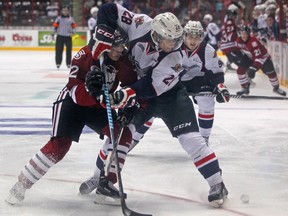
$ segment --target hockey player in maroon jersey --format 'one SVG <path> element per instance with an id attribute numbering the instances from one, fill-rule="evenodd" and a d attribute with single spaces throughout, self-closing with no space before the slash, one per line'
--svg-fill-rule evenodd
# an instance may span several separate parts
<path id="1" fill-rule="evenodd" d="M 286 92 L 279 87 L 279 81 L 270 55 L 265 47 L 256 37 L 251 35 L 251 31 L 248 26 L 242 25 L 239 30 L 241 36 L 236 40 L 238 49 L 243 52 L 252 59 L 252 63 L 246 70 L 249 77 L 254 78 L 257 71 L 261 69 L 265 75 L 267 75 L 275 93 L 279 94 L 286 97 Z M 236 94 L 249 94 L 249 80 L 245 83 L 241 83 L 243 89 Z"/>
<path id="2" fill-rule="evenodd" d="M 133 121 L 133 124 L 137 130 L 148 120 L 152 117 L 156 117 L 161 118 L 169 129 L 172 136 L 177 138 L 182 147 L 190 156 L 198 170 L 210 186 L 208 197 L 209 203 L 216 207 L 221 207 L 225 202 L 228 192 L 224 184 L 217 157 L 213 151 L 206 144 L 204 139 L 199 132 L 195 111 L 192 103 L 185 89 L 180 81 L 180 77 L 182 70 L 183 55 L 180 47 L 183 40 L 183 29 L 179 21 L 176 16 L 169 12 L 160 14 L 153 19 L 144 14 L 135 14 L 118 4 L 109 3 L 104 5 L 99 9 L 98 18 L 98 25 L 105 25 L 112 28 L 111 34 L 118 26 L 128 34 L 131 45 L 129 58 L 133 61 L 139 80 L 130 86 L 136 93 L 138 98 L 147 100 L 147 106 L 136 111 Z M 227 88 L 218 87 L 218 94 L 224 101 Z"/>
<path id="3" fill-rule="evenodd" d="M 100 70 L 99 59 L 92 59 L 92 47 L 95 45 L 92 39 L 89 44 L 78 51 L 73 59 L 68 82 L 62 90 L 53 106 L 52 131 L 50 140 L 32 157 L 22 170 L 18 177 L 18 181 L 12 188 L 6 202 L 13 205 L 21 204 L 24 199 L 26 190 L 31 188 L 34 184 L 44 176 L 51 167 L 63 159 L 70 147 L 73 141 L 78 142 L 84 126 L 86 125 L 99 134 L 108 136 L 110 135 L 106 108 L 102 107 L 101 102 L 97 99 L 102 93 L 102 88 L 104 73 Z M 99 55 L 109 46 L 110 53 L 105 54 L 105 62 L 108 78 L 107 82 L 111 96 L 111 106 L 115 108 L 122 108 L 129 104 L 135 98 L 135 94 L 132 89 L 126 88 L 115 92 L 120 80 L 122 85 L 128 85 L 134 82 L 133 77 L 127 73 L 126 66 L 117 62 L 121 56 L 127 44 L 128 39 L 117 31 L 111 36 L 110 34 L 108 39 L 100 35 L 95 35 L 95 37 L 99 37 L 103 39 L 99 42 L 97 51 Z M 122 167 L 132 138 L 130 130 L 125 127 L 118 145 L 122 153 L 119 157 L 121 167 Z M 111 182 L 115 180 L 116 173 L 109 173 L 108 177 L 101 177 L 102 192 L 108 191 L 111 197 L 119 200 L 119 195 L 118 191 Z M 115 134 L 117 134 L 118 126 L 116 122 L 116 111 L 112 110 L 115 130 Z M 126 77 L 131 80 L 122 79 Z M 122 71 L 118 70 L 122 67 Z"/>
<path id="4" fill-rule="evenodd" d="M 241 85 L 245 88 L 249 85 L 250 85 L 249 80 L 249 78 L 246 73 L 246 69 L 247 65 L 249 67 L 252 63 L 251 59 L 249 59 L 249 57 L 243 53 L 237 50 L 236 45 L 236 40 L 238 37 L 238 28 L 236 22 L 238 18 L 238 8 L 235 4 L 231 4 L 228 8 L 224 20 L 224 24 L 222 25 L 221 32 L 221 39 L 220 48 L 222 51 L 227 57 L 227 68 L 230 67 L 231 63 L 233 63 L 237 65 L 238 66 L 236 70 L 237 75 Z"/>

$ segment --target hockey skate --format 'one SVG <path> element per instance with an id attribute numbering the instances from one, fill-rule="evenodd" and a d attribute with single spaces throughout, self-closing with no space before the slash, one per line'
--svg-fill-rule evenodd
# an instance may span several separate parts
<path id="1" fill-rule="evenodd" d="M 85 195 L 89 194 L 95 189 L 96 189 L 99 183 L 99 178 L 93 176 L 89 179 L 85 181 L 81 184 L 79 188 L 79 192 L 81 195 Z"/>
<path id="2" fill-rule="evenodd" d="M 250 88 L 250 84 L 248 84 L 247 87 L 241 89 L 241 90 L 235 93 L 238 95 L 245 95 L 243 94 L 248 95 L 250 93 L 249 88 Z"/>
<path id="3" fill-rule="evenodd" d="M 208 199 L 208 200 L 212 206 L 218 208 L 222 206 L 225 202 L 226 198 L 227 200 L 228 191 L 225 186 L 223 182 L 221 182 L 211 187 L 209 192 Z"/>
<path id="4" fill-rule="evenodd" d="M 286 92 L 278 87 L 274 87 L 273 89 L 273 93 L 274 92 L 282 96 L 286 96 Z"/>
<path id="5" fill-rule="evenodd" d="M 100 204 L 113 205 L 121 205 L 121 200 L 118 189 L 115 187 L 114 186 L 112 182 L 108 180 L 104 177 L 101 177 L 96 192 L 96 197 L 94 203 Z M 125 194 L 124 193 L 125 200 L 127 195 Z"/>
<path id="6" fill-rule="evenodd" d="M 136 146 L 139 142 L 140 141 L 136 140 L 133 139 L 128 151 L 129 152 Z"/>
<path id="7" fill-rule="evenodd" d="M 9 192 L 10 192 L 9 196 L 6 198 L 5 202 L 11 205 L 15 205 L 18 206 L 22 205 L 22 201 L 24 200 L 25 196 L 26 189 L 21 182 L 17 182 L 10 190 Z"/>

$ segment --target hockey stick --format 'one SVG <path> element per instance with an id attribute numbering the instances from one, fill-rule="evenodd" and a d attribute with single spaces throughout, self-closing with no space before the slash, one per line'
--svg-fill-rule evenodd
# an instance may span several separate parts
<path id="1" fill-rule="evenodd" d="M 111 150 L 106 159 L 105 171 L 105 175 L 108 176 L 111 166 L 112 163 L 115 156 L 115 155 L 117 148 L 114 148 L 113 146 L 112 152 Z M 116 146 L 117 146 L 122 135 L 124 128 L 124 127 L 125 126 L 121 125 L 119 131 L 119 132 L 115 141 Z"/>
<path id="2" fill-rule="evenodd" d="M 255 99 L 262 99 L 279 100 L 288 100 L 288 97 L 274 96 L 270 96 L 254 95 L 235 95 L 231 94 L 230 97 L 231 98 L 238 98 Z M 216 97 L 217 95 L 218 94 L 206 93 L 187 93 L 191 96 L 199 96 L 212 97 Z"/>
<path id="3" fill-rule="evenodd" d="M 147 215 L 148 214 L 144 214 L 138 213 L 129 209 L 126 204 L 122 180 L 121 173 L 117 151 L 117 143 L 115 142 L 114 131 L 114 126 L 113 122 L 111 104 L 109 95 L 109 91 L 107 81 L 108 76 L 104 62 L 104 55 L 101 55 L 99 60 L 101 69 L 104 72 L 105 76 L 105 81 L 103 85 L 106 105 L 110 134 L 111 142 L 113 147 L 113 151 L 115 150 L 116 175 L 117 175 L 119 189 L 119 193 L 121 202 L 121 206 L 122 210 L 124 216 L 152 216 L 151 214 Z"/>

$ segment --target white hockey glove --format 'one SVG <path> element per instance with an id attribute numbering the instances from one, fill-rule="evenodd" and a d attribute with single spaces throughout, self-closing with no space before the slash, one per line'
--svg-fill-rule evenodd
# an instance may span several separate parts
<path id="1" fill-rule="evenodd" d="M 136 101 L 136 94 L 134 90 L 128 87 L 126 87 L 114 92 L 109 95 L 110 97 L 111 108 L 114 109 L 120 109 L 130 107 L 134 105 Z M 103 93 L 100 97 L 100 103 L 102 107 L 106 108 L 106 102 L 104 94 Z"/>
<path id="2" fill-rule="evenodd" d="M 216 99 L 218 103 L 222 103 L 229 102 L 230 98 L 230 94 L 227 88 L 223 83 L 220 83 L 215 87 L 214 92 L 215 93 L 217 94 Z"/>

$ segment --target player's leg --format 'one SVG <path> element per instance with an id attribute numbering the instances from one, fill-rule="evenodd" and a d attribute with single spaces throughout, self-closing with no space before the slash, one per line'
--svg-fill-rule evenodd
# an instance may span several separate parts
<path id="1" fill-rule="evenodd" d="M 79 190 L 81 194 L 87 194 L 91 193 L 96 188 L 96 198 L 95 202 L 99 203 L 119 205 L 120 203 L 120 199 L 118 189 L 113 186 L 117 182 L 116 173 L 116 166 L 114 160 L 111 165 L 109 174 L 106 177 L 104 174 L 104 167 L 106 163 L 107 156 L 113 149 L 112 143 L 110 142 L 110 138 L 107 138 L 101 150 L 100 150 L 96 160 L 96 165 L 93 176 L 89 179 L 83 182 L 80 186 Z M 94 122 L 93 118 L 89 118 L 87 125 L 95 131 L 108 137 L 110 137 L 110 133 L 108 124 L 107 119 L 107 111 L 104 109 L 100 109 L 97 113 L 91 114 L 87 114 L 87 116 L 97 116 L 97 121 Z M 130 144 L 132 139 L 132 135 L 131 130 L 136 130 L 132 128 L 134 127 L 126 126 L 124 128 L 117 147 L 117 151 L 119 159 L 119 164 L 121 169 L 123 168 L 124 164 Z M 116 121 L 114 123 L 114 137 L 117 138 L 120 128 Z M 117 112 L 113 111 L 113 119 L 116 120 L 116 113 Z"/>
<path id="2" fill-rule="evenodd" d="M 193 160 L 196 167 L 209 184 L 210 188 L 208 200 L 213 206 L 218 207 L 222 205 L 227 198 L 228 192 L 223 182 L 218 160 L 215 154 L 206 144 L 204 139 L 199 132 L 196 116 L 193 105 L 187 94 L 186 95 L 184 89 L 179 90 L 173 95 L 168 94 L 160 99 L 161 103 L 157 103 L 157 106 L 155 115 L 161 117 L 174 137 L 177 137 L 182 147 Z M 162 108 L 166 106 L 166 110 Z M 171 109 L 167 109 L 167 107 L 171 107 Z M 158 106 L 161 104 L 161 107 Z"/>
<path id="3" fill-rule="evenodd" d="M 66 64 L 69 69 L 71 66 L 72 49 L 72 39 L 73 38 L 69 37 L 67 38 L 66 39 Z"/>
<path id="4" fill-rule="evenodd" d="M 83 195 L 91 193 L 91 192 L 97 188 L 100 180 L 100 177 L 104 175 L 104 167 L 107 156 L 108 145 L 110 144 L 110 138 L 106 138 L 106 139 L 103 145 L 98 154 L 96 161 L 96 167 L 95 165 L 93 176 L 88 179 L 82 183 L 81 184 L 79 188 L 79 193 Z"/>
<path id="5" fill-rule="evenodd" d="M 273 63 L 271 60 L 272 59 L 267 59 L 263 65 L 261 69 L 263 70 L 264 74 L 266 74 L 268 77 L 271 84 L 273 88 L 273 92 L 274 92 L 280 95 L 285 96 L 286 96 L 286 92 L 280 88 L 279 82 L 276 71 L 275 70 Z"/>
<path id="6" fill-rule="evenodd" d="M 198 115 L 199 131 L 202 136 L 205 140 L 206 144 L 208 145 L 210 135 L 212 130 L 214 119 L 215 101 L 213 97 L 210 97 L 196 96 L 195 99 L 197 101 L 198 107 Z"/>
<path id="7" fill-rule="evenodd" d="M 56 65 L 57 69 L 59 69 L 61 65 L 62 61 L 63 54 L 64 44 L 63 37 L 61 36 L 57 36 L 56 40 L 55 49 L 55 57 Z"/>
<path id="8" fill-rule="evenodd" d="M 239 65 L 236 71 L 238 78 L 239 81 L 242 88 L 242 89 L 236 92 L 237 95 L 244 95 L 244 94 L 248 95 L 250 92 L 250 84 L 249 79 L 247 73 L 247 69 L 249 68 L 244 67 L 240 65 Z"/>
<path id="9" fill-rule="evenodd" d="M 120 205 L 121 201 L 120 200 L 119 190 L 113 185 L 117 182 L 116 165 L 115 159 L 114 161 L 113 159 L 107 176 L 100 176 L 100 180 L 96 190 L 96 195 L 95 202 L 99 203 L 100 204 L 105 204 Z M 132 135 L 131 131 L 128 127 L 124 127 L 122 134 L 117 145 L 117 152 L 119 160 L 119 164 L 120 170 L 122 170 L 124 165 L 129 148 L 130 145 L 132 140 Z M 111 142 L 109 142 L 108 145 L 107 151 L 107 155 L 113 150 L 113 146 Z M 116 124 L 114 124 L 115 130 L 115 139 L 119 133 L 120 127 Z M 109 136 L 110 135 L 108 126 L 107 127 L 103 129 L 103 133 L 107 136 Z M 108 161 L 106 160 L 105 166 L 109 165 L 108 164 Z"/>
<path id="10" fill-rule="evenodd" d="M 61 98 L 65 98 L 65 94 L 67 96 L 68 92 L 64 91 L 60 93 L 59 99 L 60 103 L 56 102 L 53 107 L 53 113 L 52 136 L 48 142 L 34 155 L 24 167 L 21 171 L 18 177 L 18 182 L 14 185 L 10 191 L 10 194 L 6 201 L 11 204 L 21 204 L 21 202 L 24 198 L 26 190 L 31 188 L 34 184 L 44 176 L 52 166 L 59 162 L 65 156 L 69 149 L 73 140 L 78 142 L 83 126 L 84 128 L 84 123 L 79 122 L 75 117 L 77 112 L 80 112 L 80 108 L 75 105 L 70 97 L 67 97 L 70 99 L 61 100 Z M 75 118 L 75 121 L 72 119 Z"/>
<path id="11" fill-rule="evenodd" d="M 142 139 L 143 138 L 145 133 L 149 130 L 152 125 L 155 118 L 153 116 L 152 118 L 145 122 L 144 125 L 135 131 L 132 136 L 132 142 L 129 149 L 129 153 L 139 142 L 141 138 Z"/>

